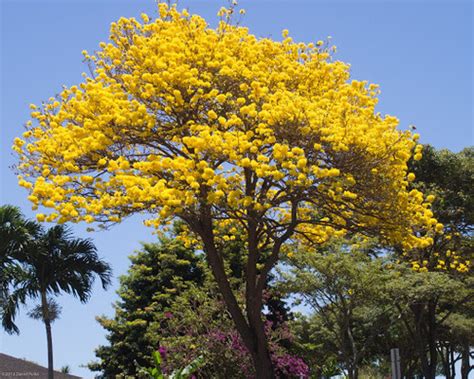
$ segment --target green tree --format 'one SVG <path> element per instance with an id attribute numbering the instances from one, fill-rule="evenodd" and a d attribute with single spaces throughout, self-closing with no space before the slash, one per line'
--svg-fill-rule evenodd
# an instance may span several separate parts
<path id="1" fill-rule="evenodd" d="M 472 333 L 465 333 L 464 324 L 474 322 L 472 311 L 468 305 L 472 300 L 474 293 L 468 290 L 472 284 L 471 262 L 473 261 L 474 243 L 473 235 L 474 221 L 474 147 L 469 147 L 456 154 L 448 150 L 438 150 L 428 145 L 424 149 L 423 160 L 411 162 L 411 170 L 415 173 L 416 177 L 413 187 L 435 197 L 432 206 L 432 210 L 439 221 L 444 224 L 444 233 L 436 236 L 433 245 L 428 248 L 420 249 L 401 257 L 401 261 L 411 261 L 413 268 L 419 271 L 441 272 L 450 277 L 441 276 L 448 286 L 457 286 L 464 297 L 460 297 L 455 294 L 449 299 L 444 299 L 444 305 L 440 307 L 440 296 L 444 293 L 441 288 L 431 291 L 433 297 L 428 297 L 423 291 L 419 294 L 426 303 L 411 307 L 412 320 L 425 320 L 424 324 L 428 329 L 414 338 L 424 375 L 429 378 L 434 377 L 441 357 L 445 375 L 449 378 L 454 377 L 454 362 L 461 358 L 463 377 L 466 378 L 472 369 L 469 362 L 470 348 L 474 343 Z M 443 312 L 447 312 L 441 324 L 437 321 Z M 460 352 L 461 357 L 455 357 L 455 352 Z M 416 322 L 411 328 L 416 331 Z"/>
<path id="2" fill-rule="evenodd" d="M 402 266 L 398 267 L 399 277 L 389 283 L 387 290 L 393 303 L 397 307 L 400 319 L 406 329 L 408 339 L 414 347 L 423 376 L 427 378 L 433 378 L 437 375 L 442 344 L 442 335 L 449 333 L 449 322 L 455 311 L 460 310 L 460 306 L 466 302 L 472 295 L 472 280 L 461 281 L 444 272 L 416 272 L 409 268 Z"/>
<path id="3" fill-rule="evenodd" d="M 311 307 L 313 313 L 306 317 L 301 316 L 294 325 L 294 329 L 299 332 L 299 343 L 302 349 L 309 349 L 308 355 L 316 354 L 313 370 L 316 375 L 322 375 L 326 366 L 331 365 L 335 358 L 348 373 L 349 378 L 357 378 L 359 370 L 363 362 L 370 361 L 374 354 L 373 347 L 381 343 L 383 334 L 390 325 L 392 310 L 390 303 L 382 301 L 384 289 L 392 274 L 385 266 L 383 260 L 371 258 L 364 249 L 361 249 L 351 241 L 339 240 L 328 245 L 324 251 L 316 252 L 295 253 L 290 259 L 291 269 L 283 273 L 280 285 L 287 293 L 301 298 L 306 305 Z"/>
<path id="4" fill-rule="evenodd" d="M 160 318 L 178 295 L 192 282 L 202 286 L 204 273 L 203 261 L 202 257 L 196 254 L 193 248 L 187 248 L 179 240 L 168 238 L 161 238 L 159 242 L 144 244 L 141 250 L 130 256 L 131 265 L 126 275 L 120 276 L 120 286 L 118 293 L 120 300 L 114 305 L 115 311 L 114 319 L 103 316 L 97 318 L 98 322 L 106 329 L 109 345 L 103 345 L 96 349 L 96 355 L 101 361 L 89 364 L 90 370 L 101 371 L 104 377 L 114 377 L 118 375 L 136 375 L 138 366 L 147 367 L 152 365 L 152 353 L 159 347 L 159 337 L 147 333 L 150 323 Z"/>
<path id="5" fill-rule="evenodd" d="M 418 161 L 410 161 L 410 170 L 414 172 L 416 176 L 414 184 L 417 188 L 421 188 L 427 194 L 433 194 L 438 196 L 433 203 L 433 209 L 438 219 L 447 226 L 457 227 L 455 229 L 466 233 L 472 232 L 474 216 L 474 197 L 471 195 L 474 187 L 474 147 L 468 147 L 457 153 L 452 152 L 446 149 L 438 150 L 429 145 L 425 145 L 423 149 L 423 159 Z"/>
<path id="6" fill-rule="evenodd" d="M 59 306 L 48 296 L 56 296 L 62 293 L 72 294 L 82 302 L 87 302 L 91 295 L 94 281 L 98 276 L 104 289 L 110 284 L 111 270 L 109 265 L 99 258 L 96 248 L 90 240 L 74 238 L 70 229 L 60 224 L 45 231 L 37 226 L 37 234 L 26 243 L 21 249 L 12 251 L 11 259 L 15 261 L 19 269 L 10 284 L 12 290 L 8 297 L 8 302 L 13 305 L 9 311 L 3 313 L 4 325 L 10 325 L 9 331 L 18 331 L 14 322 L 19 304 L 25 304 L 30 300 L 39 300 L 39 304 L 29 313 L 33 318 L 40 319 L 45 325 L 47 339 L 48 357 L 48 377 L 53 379 L 53 348 L 51 324 L 59 315 Z"/>

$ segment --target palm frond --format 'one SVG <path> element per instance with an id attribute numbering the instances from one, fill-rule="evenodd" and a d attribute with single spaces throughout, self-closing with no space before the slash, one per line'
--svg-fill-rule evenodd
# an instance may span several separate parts
<path id="1" fill-rule="evenodd" d="M 47 300 L 46 308 L 45 311 L 40 303 L 36 305 L 26 314 L 30 317 L 34 319 L 43 321 L 47 319 L 52 322 L 58 319 L 61 313 L 62 308 L 57 301 L 50 297 Z"/>

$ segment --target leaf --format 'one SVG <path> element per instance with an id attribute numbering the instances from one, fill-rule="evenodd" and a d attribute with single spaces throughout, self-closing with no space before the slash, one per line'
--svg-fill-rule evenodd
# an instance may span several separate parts
<path id="1" fill-rule="evenodd" d="M 153 359 L 154 357 L 154 362 L 156 367 L 161 368 L 161 362 L 162 364 L 161 355 L 159 352 L 160 351 L 155 351 L 152 353 Z"/>
<path id="2" fill-rule="evenodd" d="M 198 356 L 200 357 L 195 358 L 192 362 L 182 369 L 178 371 L 173 372 L 170 376 L 169 379 L 186 379 L 198 369 L 204 365 L 205 361 L 203 356 Z"/>

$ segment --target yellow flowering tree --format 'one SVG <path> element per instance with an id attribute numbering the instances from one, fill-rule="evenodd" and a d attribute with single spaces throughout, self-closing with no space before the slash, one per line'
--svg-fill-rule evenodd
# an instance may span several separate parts
<path id="1" fill-rule="evenodd" d="M 228 21 L 233 10 L 221 9 L 219 25 L 213 29 L 200 17 L 159 3 L 159 17 L 154 21 L 144 14 L 141 21 L 123 18 L 111 25 L 110 38 L 94 55 L 84 54 L 92 72 L 77 86 L 68 87 L 40 107 L 32 106 L 32 118 L 23 137 L 15 140 L 14 148 L 19 154 L 19 184 L 29 190 L 31 203 L 51 211 L 37 214 L 38 221 L 118 223 L 126 216 L 138 213 L 151 214 L 146 224 L 157 229 L 179 218 L 189 227 L 189 243 L 200 242 L 233 320 L 254 361 L 257 377 L 265 378 L 274 376 L 262 320 L 262 295 L 268 275 L 289 243 L 320 244 L 332 236 L 355 232 L 377 235 L 387 242 L 395 241 L 406 249 L 430 244 L 429 227 L 436 224 L 421 192 L 407 190 L 408 182 L 414 179 L 407 171 L 407 160 L 421 158 L 421 148 L 416 143 L 417 135 L 397 130 L 397 118 L 375 113 L 377 87 L 361 81 L 350 81 L 349 64 L 332 60 L 329 47 L 322 42 L 305 44 L 293 42 L 285 29 L 282 41 L 254 37 L 245 27 L 233 25 Z M 226 276 L 221 250 L 225 243 L 241 233 L 245 236 L 246 258 L 246 305 L 240 308 Z M 425 226 L 425 234 L 414 233 Z"/>
<path id="2" fill-rule="evenodd" d="M 415 271 L 443 271 L 453 275 L 469 275 L 470 268 L 473 256 L 474 201 L 472 195 L 472 189 L 474 185 L 474 147 L 468 147 L 457 153 L 446 150 L 437 150 L 427 144 L 424 148 L 425 153 L 422 161 L 413 162 L 409 165 L 416 176 L 416 180 L 411 185 L 427 194 L 426 198 L 432 203 L 432 210 L 440 222 L 433 226 L 438 231 L 434 238 L 433 244 L 426 248 L 414 251 L 401 257 L 405 261 L 409 261 Z"/>

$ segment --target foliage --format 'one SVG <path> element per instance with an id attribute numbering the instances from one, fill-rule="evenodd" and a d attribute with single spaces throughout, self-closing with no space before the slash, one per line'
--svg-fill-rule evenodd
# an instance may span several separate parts
<path id="1" fill-rule="evenodd" d="M 206 364 L 203 369 L 204 376 L 231 377 L 238 377 L 241 372 L 248 371 L 250 362 L 248 354 L 240 343 L 238 335 L 236 335 L 229 315 L 222 303 L 222 299 L 216 294 L 216 285 L 207 280 L 201 285 L 191 284 L 187 290 L 175 298 L 175 300 L 156 322 L 150 325 L 149 335 L 159 336 L 159 344 L 166 352 L 166 363 L 168 373 L 204 353 Z"/>
<path id="2" fill-rule="evenodd" d="M 283 272 L 280 285 L 286 293 L 293 294 L 302 299 L 304 303 L 312 309 L 310 316 L 300 316 L 292 326 L 298 337 L 297 342 L 304 357 L 310 356 L 313 375 L 322 375 L 330 369 L 334 370 L 334 360 L 338 362 L 339 367 L 347 371 L 350 378 L 357 377 L 357 369 L 365 362 L 370 361 L 377 352 L 376 346 L 383 345 L 384 335 L 391 323 L 391 315 L 393 308 L 388 301 L 384 300 L 387 283 L 391 280 L 392 273 L 386 269 L 384 261 L 380 259 L 372 259 L 366 252 L 371 246 L 362 246 L 355 241 L 337 240 L 326 246 L 324 250 L 316 252 L 296 252 L 289 261 L 291 267 L 289 271 Z"/>
<path id="3" fill-rule="evenodd" d="M 104 288 L 110 283 L 111 270 L 109 266 L 99 259 L 95 247 L 90 240 L 80 239 L 74 239 L 70 229 L 63 226 L 55 226 L 46 231 L 37 223 L 25 220 L 17 208 L 3 205 L 0 209 L 0 215 L 2 239 L 1 262 L 10 266 L 7 275 L 2 275 L 4 285 L 10 293 L 4 292 L 4 303 L 8 307 L 2 307 L 2 322 L 7 332 L 19 332 L 14 322 L 18 305 L 25 303 L 28 297 L 34 299 L 40 297 L 41 293 L 57 295 L 63 292 L 77 296 L 82 302 L 86 302 L 90 297 L 95 275 L 99 277 Z M 59 305 L 51 300 L 51 311 L 59 310 Z M 32 316 L 38 315 L 33 309 Z"/>
<path id="4" fill-rule="evenodd" d="M 202 366 L 206 363 L 205 362 L 202 356 L 198 356 L 200 357 L 195 358 L 190 364 L 182 369 L 178 370 L 174 372 L 170 375 L 170 379 L 186 379 L 197 370 Z"/>
<path id="5" fill-rule="evenodd" d="M 424 152 L 423 160 L 412 162 L 412 169 L 416 176 L 415 185 L 428 194 L 432 193 L 436 198 L 433 203 L 433 208 L 439 220 L 447 225 L 457 225 L 462 230 L 468 232 L 470 226 L 474 225 L 474 200 L 472 196 L 472 189 L 474 185 L 474 147 L 468 147 L 457 153 L 452 152 L 446 149 L 438 150 L 429 145 L 425 145 L 423 150 Z"/>
<path id="6" fill-rule="evenodd" d="M 23 304 L 28 296 L 33 299 L 39 298 L 42 293 L 54 295 L 65 293 L 78 297 L 81 302 L 87 302 L 91 295 L 92 287 L 96 276 L 99 278 L 104 289 L 110 284 L 111 270 L 108 264 L 101 260 L 98 255 L 95 247 L 90 240 L 74 238 L 70 229 L 59 224 L 46 231 L 39 229 L 39 234 L 21 249 L 15 252 L 13 259 L 21 265 L 22 269 L 21 275 L 15 277 L 12 283 L 16 290 L 11 295 Z M 15 314 L 11 314 L 11 319 L 15 319 Z"/>
<path id="7" fill-rule="evenodd" d="M 41 304 L 36 305 L 36 306 L 28 311 L 28 316 L 36 320 L 45 321 L 43 320 L 47 319 L 51 322 L 53 322 L 59 318 L 61 313 L 61 307 L 58 302 L 51 298 L 46 299 L 45 307 Z"/>
<path id="8" fill-rule="evenodd" d="M 295 253 L 289 261 L 291 269 L 282 274 L 280 285 L 285 291 L 300 297 L 311 310 L 309 315 L 297 317 L 290 325 L 295 338 L 296 352 L 307 361 L 315 377 L 324 376 L 327 369 L 336 365 L 346 371 L 351 379 L 363 374 L 358 372 L 362 367 L 385 376 L 389 371 L 389 352 L 391 347 L 400 347 L 402 370 L 409 377 L 422 374 L 426 376 L 427 370 L 438 372 L 440 353 L 453 342 L 457 352 L 462 352 L 466 340 L 472 343 L 472 306 L 472 277 L 453 276 L 447 271 L 418 272 L 403 263 L 396 264 L 388 258 L 373 258 L 354 248 L 349 240 L 330 245 L 326 251 Z"/>
<path id="9" fill-rule="evenodd" d="M 66 366 L 61 367 L 60 372 L 63 373 L 69 374 L 70 372 L 70 366 L 68 365 L 64 365 Z"/>
<path id="10" fill-rule="evenodd" d="M 193 249 L 187 248 L 179 240 L 162 237 L 159 243 L 144 244 L 141 250 L 130 256 L 131 264 L 127 274 L 120 277 L 120 287 L 118 291 L 120 301 L 114 305 L 115 315 L 113 319 L 103 316 L 96 318 L 107 331 L 108 346 L 101 346 L 95 351 L 100 362 L 90 364 L 89 368 L 96 371 L 101 371 L 106 378 L 118 375 L 136 375 L 137 366 L 147 367 L 152 364 L 150 358 L 153 352 L 159 344 L 159 334 L 155 335 L 148 333 L 149 325 L 167 310 L 177 296 L 192 283 L 201 286 L 204 278 L 204 269 L 202 259 Z"/>
<path id="11" fill-rule="evenodd" d="M 405 346 L 412 346 L 410 353 L 413 356 L 403 357 L 408 360 L 407 365 L 415 366 L 416 370 L 428 377 L 434 376 L 438 369 L 439 355 L 446 338 L 449 334 L 451 317 L 462 310 L 472 297 L 473 282 L 471 277 L 461 279 L 452 276 L 445 272 L 425 272 L 419 273 L 402 266 L 397 268 L 399 275 L 397 279 L 390 282 L 387 291 L 395 306 L 401 323 L 400 327 L 406 330 L 407 334 L 399 333 L 407 340 L 400 342 Z"/>
<path id="12" fill-rule="evenodd" d="M 190 364 L 183 368 L 178 370 L 172 371 L 174 372 L 169 375 L 165 378 L 172 379 L 186 379 L 188 378 L 205 363 L 203 357 L 200 356 L 194 359 Z M 150 377 L 156 379 L 164 379 L 165 377 L 162 370 L 162 357 L 160 351 L 153 351 L 152 355 L 154 362 L 155 367 L 143 369 L 138 373 L 145 373 Z"/>
<path id="13" fill-rule="evenodd" d="M 21 213 L 18 207 L 7 205 L 2 205 L 0 208 L 0 243 L 1 261 L 2 265 L 12 260 L 12 257 L 26 245 L 38 232 L 40 228 L 39 224 L 25 219 Z"/>
<path id="14" fill-rule="evenodd" d="M 209 277 L 202 286 L 190 285 L 188 289 L 178 296 L 167 311 L 163 314 L 161 319 L 150 325 L 149 334 L 156 336 L 160 335 L 160 345 L 166 352 L 166 358 L 167 372 L 171 372 L 175 367 L 179 367 L 201 355 L 205 358 L 205 363 L 199 371 L 200 377 L 229 378 L 253 378 L 255 374 L 249 353 L 236 330 L 214 283 Z M 293 377 L 306 376 L 307 368 L 305 362 L 294 354 L 290 350 L 292 337 L 285 323 L 275 324 L 271 321 L 272 315 L 267 315 L 266 331 L 269 342 L 272 360 L 278 377 Z"/>
<path id="15" fill-rule="evenodd" d="M 463 378 L 470 372 L 469 354 L 473 342 L 473 281 L 470 265 L 472 258 L 472 190 L 474 183 L 472 147 L 456 153 L 425 146 L 424 159 L 412 162 L 410 168 L 417 176 L 410 186 L 424 191 L 432 204 L 432 213 L 445 225 L 435 226 L 441 231 L 434 236 L 432 245 L 404 252 L 397 248 L 380 250 L 377 245 L 360 245 L 365 239 L 341 239 L 332 241 L 316 252 L 309 250 L 289 254 L 290 270 L 283 275 L 283 287 L 303 299 L 314 310 L 310 315 L 300 316 L 290 324 L 300 356 L 304 357 L 317 377 L 324 375 L 323 370 L 335 360 L 338 366 L 348 369 L 349 376 L 365 375 L 377 371 L 379 375 L 386 375 L 389 364 L 388 351 L 393 347 L 400 347 L 402 371 L 407 377 L 422 375 L 429 378 L 442 373 L 448 378 L 454 378 L 456 361 L 462 360 Z M 344 329 L 351 332 L 359 362 L 354 363 L 354 373 L 350 371 L 351 345 L 349 335 Z M 375 258 L 378 249 L 383 258 Z M 380 330 L 382 339 L 375 336 Z"/>
<path id="16" fill-rule="evenodd" d="M 210 28 L 201 17 L 181 12 L 160 3 L 160 18 L 153 22 L 143 14 L 143 24 L 134 19 L 121 19 L 111 27 L 110 44 L 103 43 L 96 56 L 84 55 L 95 68 L 94 75 L 81 84 L 64 90 L 59 97 L 32 112 L 32 117 L 39 123 L 25 133 L 26 144 L 18 138 L 14 147 L 20 154 L 19 170 L 33 175 L 20 179 L 20 184 L 30 189 L 32 203 L 55 209 L 48 219 L 114 222 L 131 213 L 150 210 L 155 218 L 150 224 L 159 225 L 170 216 L 179 216 L 189 222 L 201 202 L 213 205 L 213 217 L 221 214 L 226 226 L 242 218 L 236 210 L 253 209 L 256 213 L 271 214 L 283 223 L 292 215 L 287 210 L 294 196 L 299 203 L 298 232 L 312 231 L 323 239 L 337 230 L 347 228 L 347 219 L 374 227 L 380 226 L 373 216 L 380 215 L 388 232 L 411 235 L 412 217 L 406 217 L 405 212 L 425 213 L 418 193 L 408 196 L 406 164 L 415 146 L 416 136 L 396 131 L 397 119 L 374 114 L 376 86 L 349 80 L 348 65 L 330 60 L 329 50 L 319 44 L 296 44 L 285 32 L 283 42 L 255 38 L 244 28 L 221 22 L 216 30 Z M 313 209 L 330 218 L 330 222 L 314 223 Z M 342 215 L 329 206 L 335 202 L 347 204 Z M 246 179 L 252 179 L 253 194 L 246 192 Z M 421 158 L 421 146 L 416 147 L 416 159 Z M 307 197 L 317 190 L 319 195 L 310 201 Z M 88 194 L 92 189 L 96 195 L 92 200 Z M 33 169 L 33 164 L 41 164 L 40 170 Z M 269 224 L 266 234 L 274 230 Z M 375 188 L 379 197 L 372 195 Z"/>
<path id="17" fill-rule="evenodd" d="M 161 366 L 162 362 L 162 358 L 159 351 L 155 351 L 152 353 L 152 357 L 154 362 L 154 367 L 149 368 L 142 370 L 149 375 L 149 377 L 156 379 L 164 379 L 164 377 Z"/>

